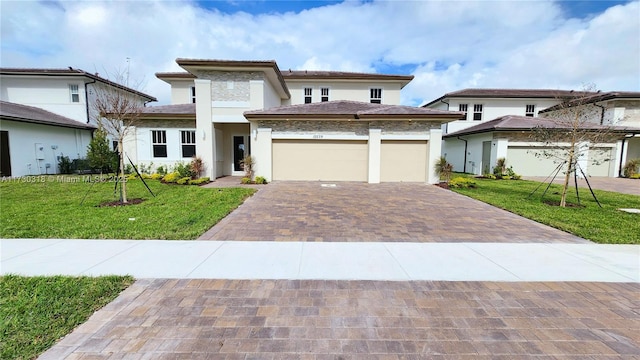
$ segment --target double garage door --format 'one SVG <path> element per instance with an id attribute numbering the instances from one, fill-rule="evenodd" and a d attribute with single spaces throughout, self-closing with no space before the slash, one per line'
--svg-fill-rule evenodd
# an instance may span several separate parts
<path id="1" fill-rule="evenodd" d="M 273 180 L 352 181 L 367 182 L 369 171 L 369 151 L 367 141 L 345 140 L 292 140 L 274 139 L 272 146 Z M 371 160 L 380 162 L 380 181 L 385 182 L 424 182 L 426 177 L 427 141 L 382 141 L 380 158 Z"/>

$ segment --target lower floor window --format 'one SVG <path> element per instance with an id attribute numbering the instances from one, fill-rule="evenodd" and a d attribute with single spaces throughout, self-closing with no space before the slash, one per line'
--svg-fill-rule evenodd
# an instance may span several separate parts
<path id="1" fill-rule="evenodd" d="M 182 157 L 187 158 L 192 157 L 196 155 L 195 135 L 195 131 L 181 131 Z"/>
<path id="2" fill-rule="evenodd" d="M 166 131 L 162 130 L 153 130 L 152 133 L 153 155 L 153 157 L 161 157 L 166 158 L 167 156 L 166 133 Z"/>

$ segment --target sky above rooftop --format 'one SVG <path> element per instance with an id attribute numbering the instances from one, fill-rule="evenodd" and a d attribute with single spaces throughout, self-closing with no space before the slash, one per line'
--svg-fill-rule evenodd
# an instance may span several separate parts
<path id="1" fill-rule="evenodd" d="M 131 84 L 141 82 L 143 91 L 158 98 L 160 104 L 169 104 L 170 86 L 153 76 L 157 72 L 182 70 L 175 63 L 176 58 L 248 60 L 276 60 L 281 69 L 326 70 L 410 74 L 416 77 L 403 91 L 402 104 L 415 105 L 437 98 L 447 92 L 468 88 L 525 88 L 580 89 L 589 83 L 604 91 L 621 90 L 640 91 L 640 1 L 329 1 L 167 1 L 63 2 L 4 1 L 0 2 L 0 63 L 1 67 L 78 68 L 103 75 L 129 71 Z"/>

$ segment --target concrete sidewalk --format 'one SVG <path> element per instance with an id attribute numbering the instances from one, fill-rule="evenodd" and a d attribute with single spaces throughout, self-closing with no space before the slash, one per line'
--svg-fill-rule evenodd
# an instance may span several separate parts
<path id="1" fill-rule="evenodd" d="M 640 245 L 559 244 L 453 243 L 326 243 L 292 242 L 184 241 L 136 240 L 1 239 L 0 244 L 0 274 L 45 275 L 83 275 L 130 274 L 137 278 L 211 279 L 268 279 L 379 280 L 506 281 L 510 282 L 557 281 L 640 282 Z"/>

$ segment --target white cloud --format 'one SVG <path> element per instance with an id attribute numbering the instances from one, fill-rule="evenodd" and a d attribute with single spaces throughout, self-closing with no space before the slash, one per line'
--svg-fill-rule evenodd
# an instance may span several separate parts
<path id="1" fill-rule="evenodd" d="M 161 103 L 169 103 L 169 86 L 154 77 L 154 72 L 179 70 L 174 60 L 179 57 L 225 59 L 276 59 L 281 69 L 327 69 L 349 71 L 372 71 L 380 62 L 393 66 L 415 65 L 415 80 L 404 89 L 403 103 L 415 104 L 463 87 L 520 87 L 579 88 L 583 82 L 594 82 L 603 90 L 640 90 L 640 25 L 638 1 L 614 7 L 590 19 L 566 19 L 558 5 L 550 1 L 478 1 L 430 2 L 408 1 L 346 2 L 307 10 L 297 13 L 251 15 L 243 12 L 228 14 L 200 8 L 189 2 L 12 2 L 2 1 L 1 5 L 2 43 L 1 66 L 60 67 L 72 66 L 93 72 L 124 70 L 128 57 L 132 77 L 145 78 L 147 85 L 143 90 L 159 98 Z"/>

